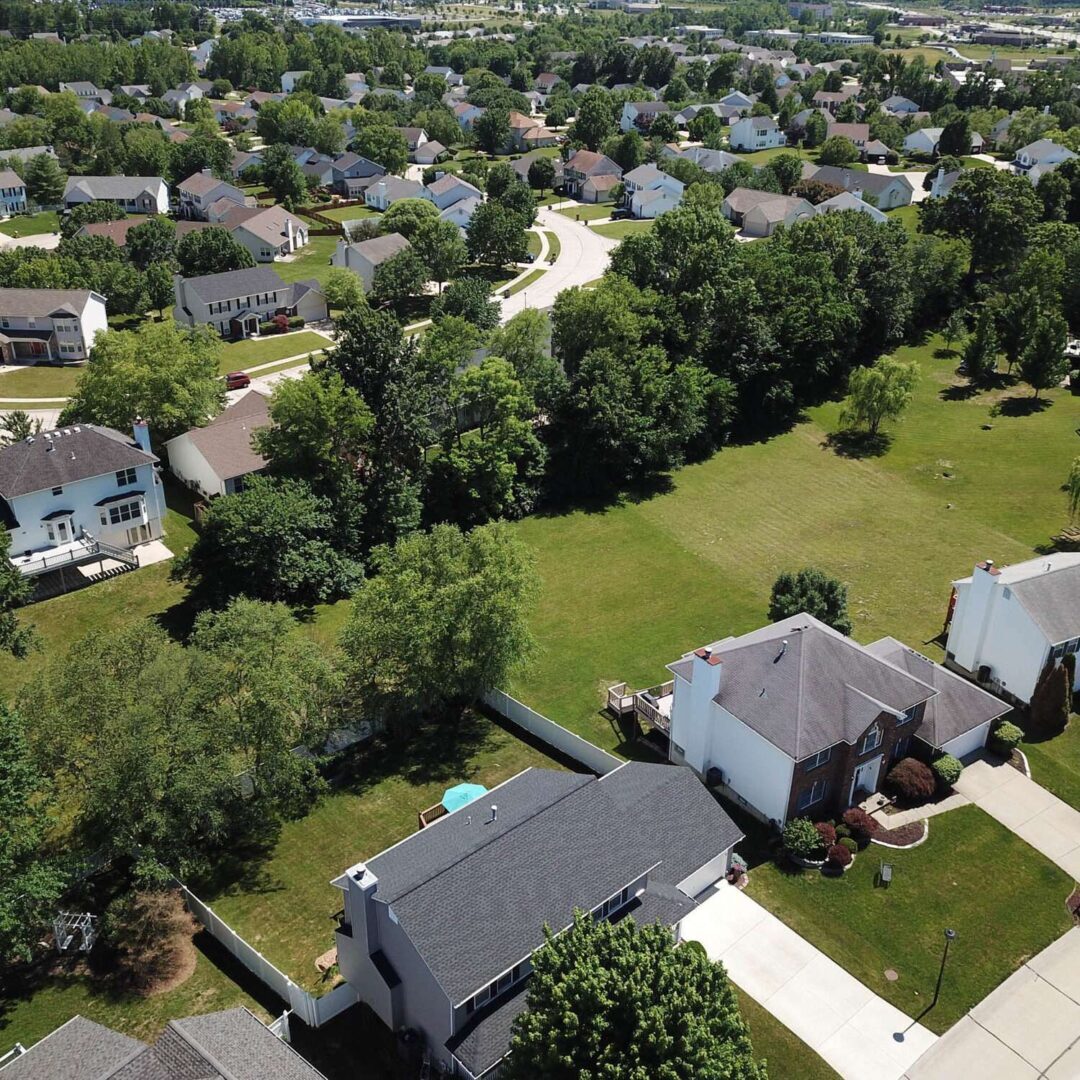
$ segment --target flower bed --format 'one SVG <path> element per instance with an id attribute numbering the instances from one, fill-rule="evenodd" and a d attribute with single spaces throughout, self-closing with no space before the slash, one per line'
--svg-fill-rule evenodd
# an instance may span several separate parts
<path id="1" fill-rule="evenodd" d="M 927 823 L 923 821 L 916 821 L 892 829 L 876 832 L 872 838 L 871 842 L 887 847 L 896 848 L 906 848 L 915 846 L 925 840 L 928 829 Z"/>

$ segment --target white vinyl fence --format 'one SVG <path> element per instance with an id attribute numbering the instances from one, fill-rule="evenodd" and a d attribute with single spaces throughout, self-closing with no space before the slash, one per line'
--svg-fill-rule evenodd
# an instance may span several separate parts
<path id="1" fill-rule="evenodd" d="M 269 989 L 285 1002 L 292 1014 L 312 1028 L 323 1025 L 360 1000 L 358 994 L 345 982 L 321 997 L 315 997 L 298 985 L 243 939 L 186 886 L 177 880 L 177 885 L 189 910 L 204 928 Z"/>
<path id="2" fill-rule="evenodd" d="M 535 711 L 501 690 L 493 689 L 484 696 L 484 702 L 511 723 L 523 729 L 564 755 L 578 762 L 586 768 L 602 776 L 623 765 L 623 761 Z"/>

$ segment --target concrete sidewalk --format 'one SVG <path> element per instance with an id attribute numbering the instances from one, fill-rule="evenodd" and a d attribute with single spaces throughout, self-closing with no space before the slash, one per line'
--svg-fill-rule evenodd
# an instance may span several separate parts
<path id="1" fill-rule="evenodd" d="M 977 1073 L 980 1080 L 1073 1080 L 1080 1075 L 1080 928 L 1074 928 L 1015 972 L 939 1039 L 905 1074 L 906 1080 L 940 1080 Z"/>
<path id="2" fill-rule="evenodd" d="M 983 753 L 968 763 L 955 786 L 956 790 L 1076 879 L 1080 881 L 1080 812 L 1055 796 L 1019 771 Z"/>
<path id="3" fill-rule="evenodd" d="M 877 995 L 748 896 L 723 882 L 713 895 L 682 921 L 682 937 L 701 942 L 711 959 L 723 961 L 733 982 L 795 1033 L 847 1080 L 898 1080 L 936 1042 L 936 1036 Z"/>

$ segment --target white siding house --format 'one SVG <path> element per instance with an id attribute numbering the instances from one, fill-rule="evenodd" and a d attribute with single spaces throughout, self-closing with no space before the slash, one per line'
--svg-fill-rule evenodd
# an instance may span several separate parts
<path id="1" fill-rule="evenodd" d="M 744 151 L 754 151 L 779 147 L 786 145 L 786 136 L 772 117 L 743 117 L 730 126 L 729 142 L 732 149 Z"/>
<path id="2" fill-rule="evenodd" d="M 107 329 L 106 301 L 102 295 L 89 290 L 13 289 L 0 289 L 0 363 L 27 361 L 75 362 L 87 359 L 97 335 Z"/>

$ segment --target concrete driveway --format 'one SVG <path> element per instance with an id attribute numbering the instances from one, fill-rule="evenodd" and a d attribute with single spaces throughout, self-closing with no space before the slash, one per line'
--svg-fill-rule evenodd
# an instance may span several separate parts
<path id="1" fill-rule="evenodd" d="M 847 1080 L 898 1080 L 935 1042 L 936 1036 L 877 995 L 747 895 L 722 882 L 713 894 L 682 922 L 682 937 L 699 941 L 713 960 L 722 960 L 733 982 L 794 1032 Z"/>
<path id="2" fill-rule="evenodd" d="M 955 787 L 957 791 L 1028 843 L 1076 879 L 1080 881 L 1080 812 L 1052 794 L 1017 770 L 984 753 L 968 762 Z"/>
<path id="3" fill-rule="evenodd" d="M 1080 1075 L 1080 928 L 1074 928 L 1013 974 L 934 1044 L 905 1074 L 907 1080 L 939 1080 L 976 1074 L 980 1080 L 1073 1080 Z"/>

